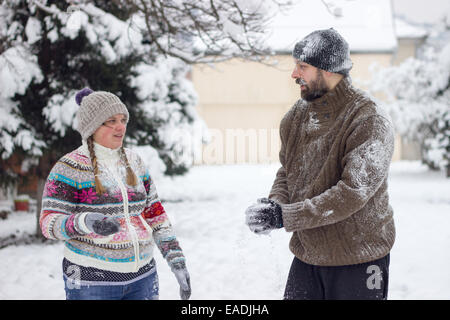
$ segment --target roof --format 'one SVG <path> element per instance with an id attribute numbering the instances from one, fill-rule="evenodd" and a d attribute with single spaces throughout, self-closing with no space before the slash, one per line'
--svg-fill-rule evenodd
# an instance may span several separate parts
<path id="1" fill-rule="evenodd" d="M 423 26 L 410 22 L 405 18 L 400 16 L 396 16 L 395 19 L 395 31 L 398 39 L 420 39 L 426 37 L 428 34 L 428 32 Z"/>
<path id="2" fill-rule="evenodd" d="M 277 14 L 272 20 L 269 28 L 270 32 L 266 42 L 275 52 L 291 52 L 295 44 L 305 36 L 315 30 L 334 27 L 348 42 L 351 52 L 393 52 L 397 46 L 397 39 L 395 33 L 391 0 L 308 0 L 296 0 L 292 6 Z M 339 18 L 332 14 L 329 10 L 335 13 L 340 13 Z M 328 9 L 324 3 L 329 3 Z"/>

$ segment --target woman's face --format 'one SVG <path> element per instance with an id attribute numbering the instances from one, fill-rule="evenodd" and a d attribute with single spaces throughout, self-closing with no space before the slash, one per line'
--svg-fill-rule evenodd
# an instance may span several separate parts
<path id="1" fill-rule="evenodd" d="M 105 147 L 112 149 L 116 149 L 122 146 L 123 140 L 125 135 L 128 118 L 123 114 L 116 114 L 107 120 L 94 132 L 93 137 L 94 141 L 99 144 Z"/>

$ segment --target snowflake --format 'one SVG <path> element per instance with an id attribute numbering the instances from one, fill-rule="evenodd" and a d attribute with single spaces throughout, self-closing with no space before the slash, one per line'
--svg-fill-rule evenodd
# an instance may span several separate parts
<path id="1" fill-rule="evenodd" d="M 57 193 L 57 188 L 58 188 L 55 182 L 53 181 L 48 181 L 45 190 L 46 193 L 45 194 L 46 198 L 47 196 L 51 197 L 52 195 Z"/>
<path id="2" fill-rule="evenodd" d="M 88 192 L 84 189 L 81 193 L 74 192 L 75 196 L 75 199 L 79 199 L 81 203 L 82 202 L 86 202 L 91 204 L 93 200 L 97 199 L 96 193 L 91 187 Z"/>

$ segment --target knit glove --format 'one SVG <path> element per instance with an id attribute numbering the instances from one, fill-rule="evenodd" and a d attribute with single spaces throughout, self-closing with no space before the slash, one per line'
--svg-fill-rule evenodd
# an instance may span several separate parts
<path id="1" fill-rule="evenodd" d="M 188 300 L 191 294 L 190 277 L 186 267 L 185 266 L 180 268 L 174 269 L 172 270 L 180 286 L 180 296 L 182 300 Z"/>
<path id="2" fill-rule="evenodd" d="M 267 234 L 276 229 L 283 227 L 282 213 L 282 209 L 280 205 L 274 201 L 266 198 L 258 199 L 257 203 L 250 206 L 245 212 L 246 216 L 246 223 L 252 232 L 259 234 Z"/>
<path id="3" fill-rule="evenodd" d="M 84 219 L 84 225 L 89 231 L 88 233 L 94 232 L 95 233 L 102 236 L 107 236 L 115 233 L 119 231 L 120 227 L 120 223 L 114 218 L 105 216 L 105 215 L 98 213 L 88 213 Z"/>

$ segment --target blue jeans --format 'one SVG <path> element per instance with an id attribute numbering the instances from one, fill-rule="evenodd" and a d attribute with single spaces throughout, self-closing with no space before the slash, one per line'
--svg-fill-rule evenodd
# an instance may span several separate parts
<path id="1" fill-rule="evenodd" d="M 142 279 L 133 282 L 128 284 L 120 285 L 84 285 L 82 284 L 77 286 L 69 283 L 64 279 L 66 298 L 68 300 L 158 300 L 159 296 L 159 285 L 157 272 L 155 271 Z"/>

